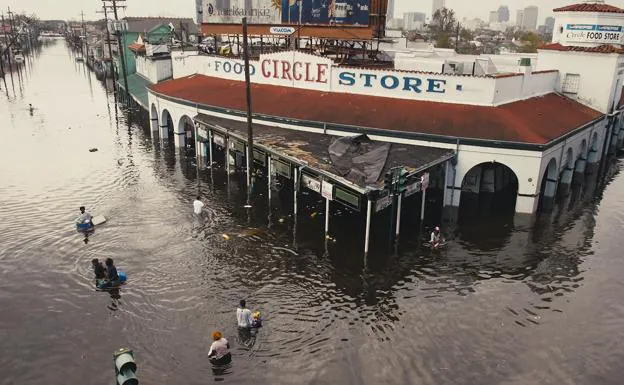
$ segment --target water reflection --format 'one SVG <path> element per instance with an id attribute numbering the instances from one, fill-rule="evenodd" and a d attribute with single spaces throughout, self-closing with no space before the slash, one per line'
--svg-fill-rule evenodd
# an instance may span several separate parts
<path id="1" fill-rule="evenodd" d="M 624 265 L 619 252 L 624 245 L 612 231 L 624 223 L 621 162 L 612 162 L 596 193 L 588 180 L 550 215 L 539 218 L 533 229 L 517 228 L 507 219 L 463 223 L 443 229 L 450 241 L 446 249 L 434 251 L 422 248 L 421 229 L 413 223 L 405 226 L 396 252 L 385 243 L 390 217 L 384 212 L 373 219 L 373 232 L 378 235 L 368 258 L 362 256 L 364 215 L 331 203 L 330 241 L 324 237 L 324 202 L 311 193 L 299 193 L 299 217 L 292 218 L 292 182 L 286 182 L 273 192 L 269 208 L 267 178 L 258 175 L 251 210 L 243 208 L 247 199 L 244 175 L 227 175 L 222 162 L 208 169 L 178 151 L 169 140 L 152 140 L 146 112 L 120 105 L 111 82 L 90 81 L 90 72 L 78 72 L 75 62 L 61 42 L 47 46 L 25 69 L 23 101 L 12 95 L 0 100 L 0 116 L 12 141 L 0 141 L 0 262 L 0 308 L 0 339 L 13 353 L 0 356 L 4 372 L 0 383 L 78 383 L 89 377 L 94 384 L 110 381 L 110 353 L 121 346 L 131 346 L 138 356 L 142 382 L 199 384 L 209 379 L 248 383 L 390 383 L 437 384 L 491 383 L 587 383 L 618 384 L 624 322 L 624 309 L 618 296 Z M 93 292 L 90 259 L 113 257 L 132 277 L 118 292 Z M 257 336 L 239 336 L 235 321 L 236 302 L 244 297 L 267 318 Z M 209 331 L 219 328 L 232 341 L 233 364 L 214 368 L 207 359 Z M 110 220 L 91 234 L 76 236 L 72 218 L 77 202 L 85 203 Z M 192 202 L 199 191 L 206 203 L 204 218 L 193 216 Z M 63 365 L 78 352 L 83 358 L 78 365 Z M 68 90 L 62 105 L 56 103 L 59 88 Z M 24 218 L 40 218 L 24 232 Z M 32 100 L 37 108 L 33 118 L 25 107 Z"/>

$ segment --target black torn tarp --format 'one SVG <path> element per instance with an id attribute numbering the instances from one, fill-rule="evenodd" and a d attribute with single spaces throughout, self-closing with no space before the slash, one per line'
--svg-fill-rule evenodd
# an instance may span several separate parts
<path id="1" fill-rule="evenodd" d="M 377 182 L 386 163 L 391 145 L 390 143 L 376 142 L 372 141 L 367 135 L 356 135 L 358 136 L 342 137 L 334 140 L 328 148 L 332 165 L 337 173 L 347 179 L 360 185 L 373 184 Z"/>

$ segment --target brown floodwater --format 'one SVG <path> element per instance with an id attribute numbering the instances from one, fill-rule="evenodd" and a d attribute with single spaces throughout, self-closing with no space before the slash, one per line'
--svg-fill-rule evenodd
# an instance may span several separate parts
<path id="1" fill-rule="evenodd" d="M 417 226 L 406 226 L 397 251 L 387 249 L 387 223 L 382 215 L 373 222 L 375 252 L 365 260 L 362 254 L 363 217 L 332 205 L 332 242 L 324 242 L 322 204 L 311 194 L 302 194 L 302 210 L 296 222 L 290 215 L 292 200 L 287 187 L 274 196 L 271 210 L 267 207 L 266 190 L 258 187 L 251 211 L 245 209 L 245 186 L 237 176 L 228 182 L 222 169 L 198 170 L 194 163 L 169 145 L 151 140 L 146 113 L 122 107 L 108 87 L 74 59 L 63 40 L 42 47 L 0 87 L 0 384 L 113 384 L 112 351 L 127 345 L 135 351 L 141 384 L 205 384 L 219 380 L 241 384 L 620 384 L 624 367 L 623 239 L 617 234 L 624 221 L 624 181 L 619 160 L 609 162 L 605 176 L 560 204 L 552 215 L 540 217 L 534 228 L 515 227 L 510 219 L 482 219 L 443 228 L 450 244 L 435 254 L 422 248 Z M 130 279 L 117 296 L 94 290 L 90 259 L 112 257 Z M 238 334 L 234 311 L 240 297 L 265 315 L 264 326 L 252 340 Z M 207 359 L 211 331 L 219 328 L 232 343 L 232 366 L 215 371 Z M 109 220 L 86 239 L 73 226 L 80 204 Z M 203 219 L 193 217 L 192 202 L 199 189 L 207 205 Z"/>

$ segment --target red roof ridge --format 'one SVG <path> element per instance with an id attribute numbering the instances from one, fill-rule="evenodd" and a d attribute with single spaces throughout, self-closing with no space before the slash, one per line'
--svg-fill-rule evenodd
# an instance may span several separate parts
<path id="1" fill-rule="evenodd" d="M 273 85 L 253 83 L 254 111 L 258 116 L 291 121 L 295 124 L 324 123 L 333 125 L 446 137 L 460 137 L 492 141 L 544 145 L 602 117 L 602 113 L 571 99 L 553 92 L 496 106 L 484 106 L 436 101 L 415 100 L 334 92 L 326 92 Z M 244 82 L 196 74 L 159 83 L 149 87 L 151 92 L 160 97 L 165 97 L 177 102 L 188 103 L 217 111 L 243 112 L 246 108 Z M 346 108 L 350 113 L 344 114 Z"/>
<path id="2" fill-rule="evenodd" d="M 624 48 L 610 44 L 605 44 L 593 47 L 569 46 L 565 46 L 558 43 L 553 43 L 549 44 L 546 44 L 538 48 L 544 50 L 565 51 L 570 52 L 577 52 L 600 53 L 609 53 L 624 54 Z"/>
<path id="3" fill-rule="evenodd" d="M 579 4 L 574 4 L 566 6 L 553 9 L 553 12 L 587 12 L 610 13 L 624 13 L 624 9 L 619 8 L 614 6 L 602 3 L 583 3 Z"/>

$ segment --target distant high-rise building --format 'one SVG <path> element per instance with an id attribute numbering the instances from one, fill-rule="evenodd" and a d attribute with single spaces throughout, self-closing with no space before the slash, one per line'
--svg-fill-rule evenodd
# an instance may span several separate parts
<path id="1" fill-rule="evenodd" d="M 524 11 L 522 10 L 517 10 L 516 15 L 516 27 L 522 28 L 523 24 L 524 15 Z"/>
<path id="2" fill-rule="evenodd" d="M 488 22 L 493 23 L 498 22 L 498 16 L 499 16 L 497 11 L 490 11 L 489 16 Z"/>
<path id="3" fill-rule="evenodd" d="M 555 25 L 555 18 L 553 17 L 547 17 L 545 20 L 545 25 L 547 28 L 547 32 L 552 33 Z"/>
<path id="4" fill-rule="evenodd" d="M 497 12 L 498 16 L 498 21 L 501 22 L 508 22 L 510 18 L 510 12 L 508 7 L 504 5 L 499 7 Z"/>
<path id="5" fill-rule="evenodd" d="M 538 6 L 529 6 L 524 9 L 523 13 L 523 17 L 522 28 L 529 31 L 536 31 L 537 26 L 538 14 Z"/>
<path id="6" fill-rule="evenodd" d="M 441 10 L 439 9 L 445 8 L 445 0 L 433 0 L 432 14 L 432 18 L 435 15 L 436 11 Z"/>
<path id="7" fill-rule="evenodd" d="M 388 0 L 387 10 L 387 14 L 386 18 L 388 22 L 394 18 L 394 6 L 395 0 Z"/>
<path id="8" fill-rule="evenodd" d="M 404 24 L 404 28 L 409 31 L 422 29 L 425 23 L 426 19 L 426 14 L 419 12 L 407 12 L 409 13 L 404 13 L 403 18 Z"/>

